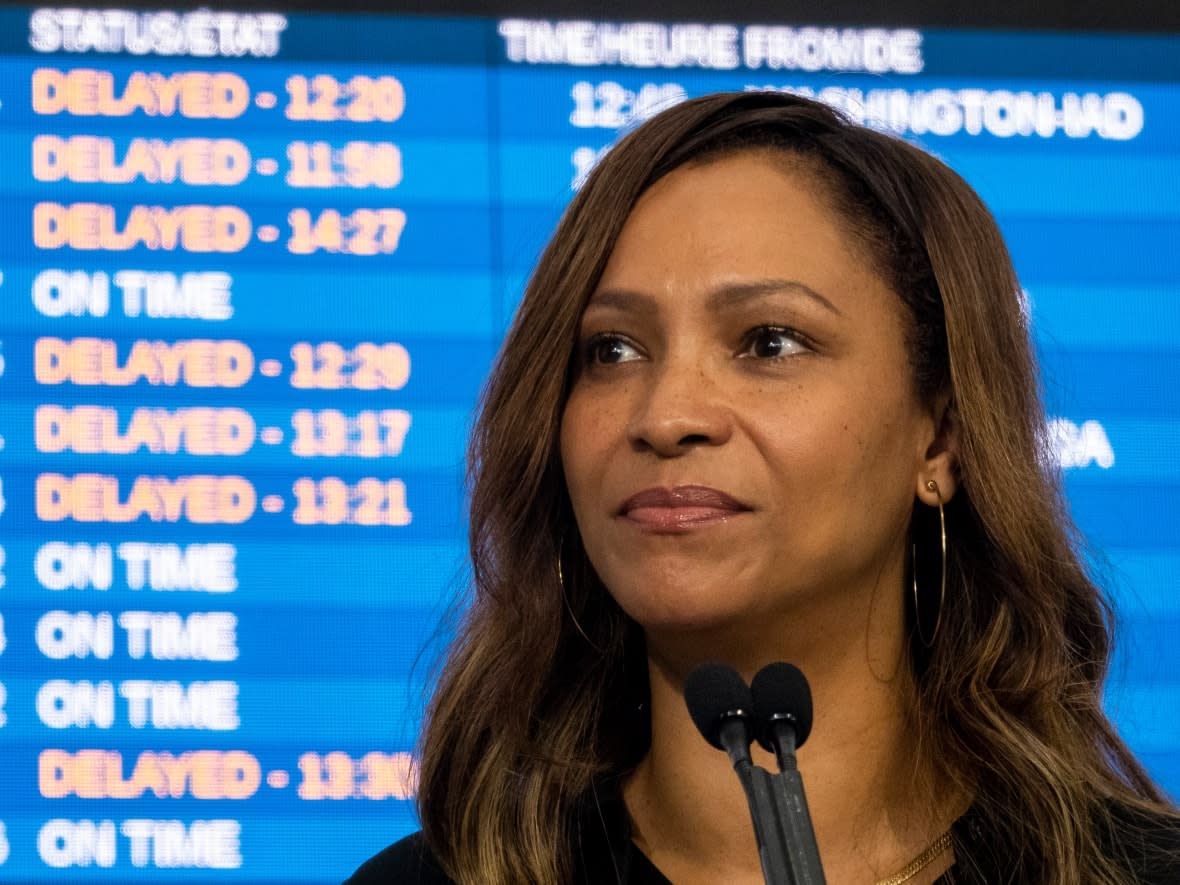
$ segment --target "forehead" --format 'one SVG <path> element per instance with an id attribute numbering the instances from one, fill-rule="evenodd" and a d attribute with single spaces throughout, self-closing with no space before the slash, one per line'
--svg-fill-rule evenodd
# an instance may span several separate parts
<path id="1" fill-rule="evenodd" d="M 625 223 L 597 287 L 597 292 L 620 288 L 684 295 L 754 279 L 795 279 L 817 291 L 834 293 L 884 286 L 864 246 L 835 208 L 830 187 L 810 162 L 781 152 L 748 151 L 681 166 L 656 182 L 640 197 Z"/>

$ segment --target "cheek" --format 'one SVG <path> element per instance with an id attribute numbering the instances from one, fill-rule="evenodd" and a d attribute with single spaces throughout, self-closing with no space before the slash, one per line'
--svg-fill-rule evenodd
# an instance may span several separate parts
<path id="1" fill-rule="evenodd" d="M 871 385 L 863 375 L 860 384 L 831 385 L 828 389 L 813 389 L 794 403 L 789 417 L 762 421 L 763 430 L 760 434 L 774 454 L 770 458 L 780 475 L 803 485 L 796 490 L 817 505 L 833 501 L 858 501 L 862 507 L 883 504 L 912 489 L 919 416 L 910 400 L 888 385 Z"/>
<path id="2" fill-rule="evenodd" d="M 560 429 L 560 450 L 565 480 L 575 511 L 580 511 L 588 503 L 586 499 L 591 490 L 597 485 L 601 465 L 605 459 L 604 451 L 609 445 L 603 430 L 609 426 L 608 419 L 600 405 L 575 392 L 570 397 L 563 412 Z"/>
<path id="3" fill-rule="evenodd" d="M 786 476 L 793 476 L 811 484 L 828 485 L 839 481 L 838 476 L 854 461 L 862 458 L 865 442 L 863 409 L 849 399 L 845 390 L 838 385 L 807 385 L 786 398 L 785 408 L 780 400 L 766 398 L 755 408 L 746 409 L 754 417 L 758 426 L 753 432 L 754 438 L 765 441 L 767 460 Z"/>
<path id="4" fill-rule="evenodd" d="M 915 490 L 915 479 L 919 466 L 919 431 L 922 420 L 903 402 L 895 402 L 893 408 L 870 411 L 859 421 L 849 421 L 847 431 L 850 468 L 846 476 L 847 484 L 846 493 L 862 507 L 881 516 L 889 515 L 885 522 L 893 522 L 900 514 L 907 520 Z"/>

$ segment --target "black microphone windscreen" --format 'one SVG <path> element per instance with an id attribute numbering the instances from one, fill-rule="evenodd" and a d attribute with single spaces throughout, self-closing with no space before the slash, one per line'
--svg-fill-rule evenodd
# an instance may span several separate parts
<path id="1" fill-rule="evenodd" d="M 812 726 L 813 716 L 812 699 L 808 683 L 802 672 L 794 665 L 784 662 L 775 662 L 765 666 L 755 675 L 750 688 L 754 703 L 754 709 L 760 725 L 767 723 L 773 715 L 790 717 L 795 733 L 795 746 L 800 748 L 808 736 Z"/>
<path id="2" fill-rule="evenodd" d="M 684 692 L 686 704 L 692 720 L 707 742 L 719 749 L 725 749 L 720 742 L 720 733 L 722 721 L 727 715 L 739 713 L 749 717 L 753 709 L 751 692 L 744 680 L 736 671 L 724 664 L 709 663 L 701 665 L 692 671 L 686 679 Z"/>

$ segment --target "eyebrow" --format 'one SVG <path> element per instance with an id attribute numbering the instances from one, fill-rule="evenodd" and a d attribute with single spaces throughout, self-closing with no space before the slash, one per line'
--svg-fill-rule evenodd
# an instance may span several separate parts
<path id="1" fill-rule="evenodd" d="M 798 280 L 770 278 L 726 284 L 710 291 L 706 299 L 706 308 L 714 313 L 769 295 L 783 293 L 791 293 L 801 295 L 813 301 L 834 314 L 842 316 L 841 311 L 826 297 L 808 285 Z M 654 311 L 655 299 L 647 293 L 637 290 L 616 288 L 597 291 L 592 295 L 588 307 L 611 307 L 624 310 Z"/>

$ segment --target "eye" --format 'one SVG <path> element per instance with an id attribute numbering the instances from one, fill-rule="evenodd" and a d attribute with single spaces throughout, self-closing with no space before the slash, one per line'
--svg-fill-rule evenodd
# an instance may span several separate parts
<path id="1" fill-rule="evenodd" d="M 586 363 L 590 365 L 608 365 L 619 364 L 636 360 L 642 356 L 636 346 L 625 337 L 617 333 L 608 332 L 595 335 L 586 342 L 584 349 L 584 358 Z"/>
<path id="2" fill-rule="evenodd" d="M 809 351 L 810 347 L 805 342 L 804 336 L 790 328 L 771 326 L 759 326 L 747 332 L 743 339 L 739 356 L 749 358 L 774 360 Z"/>

